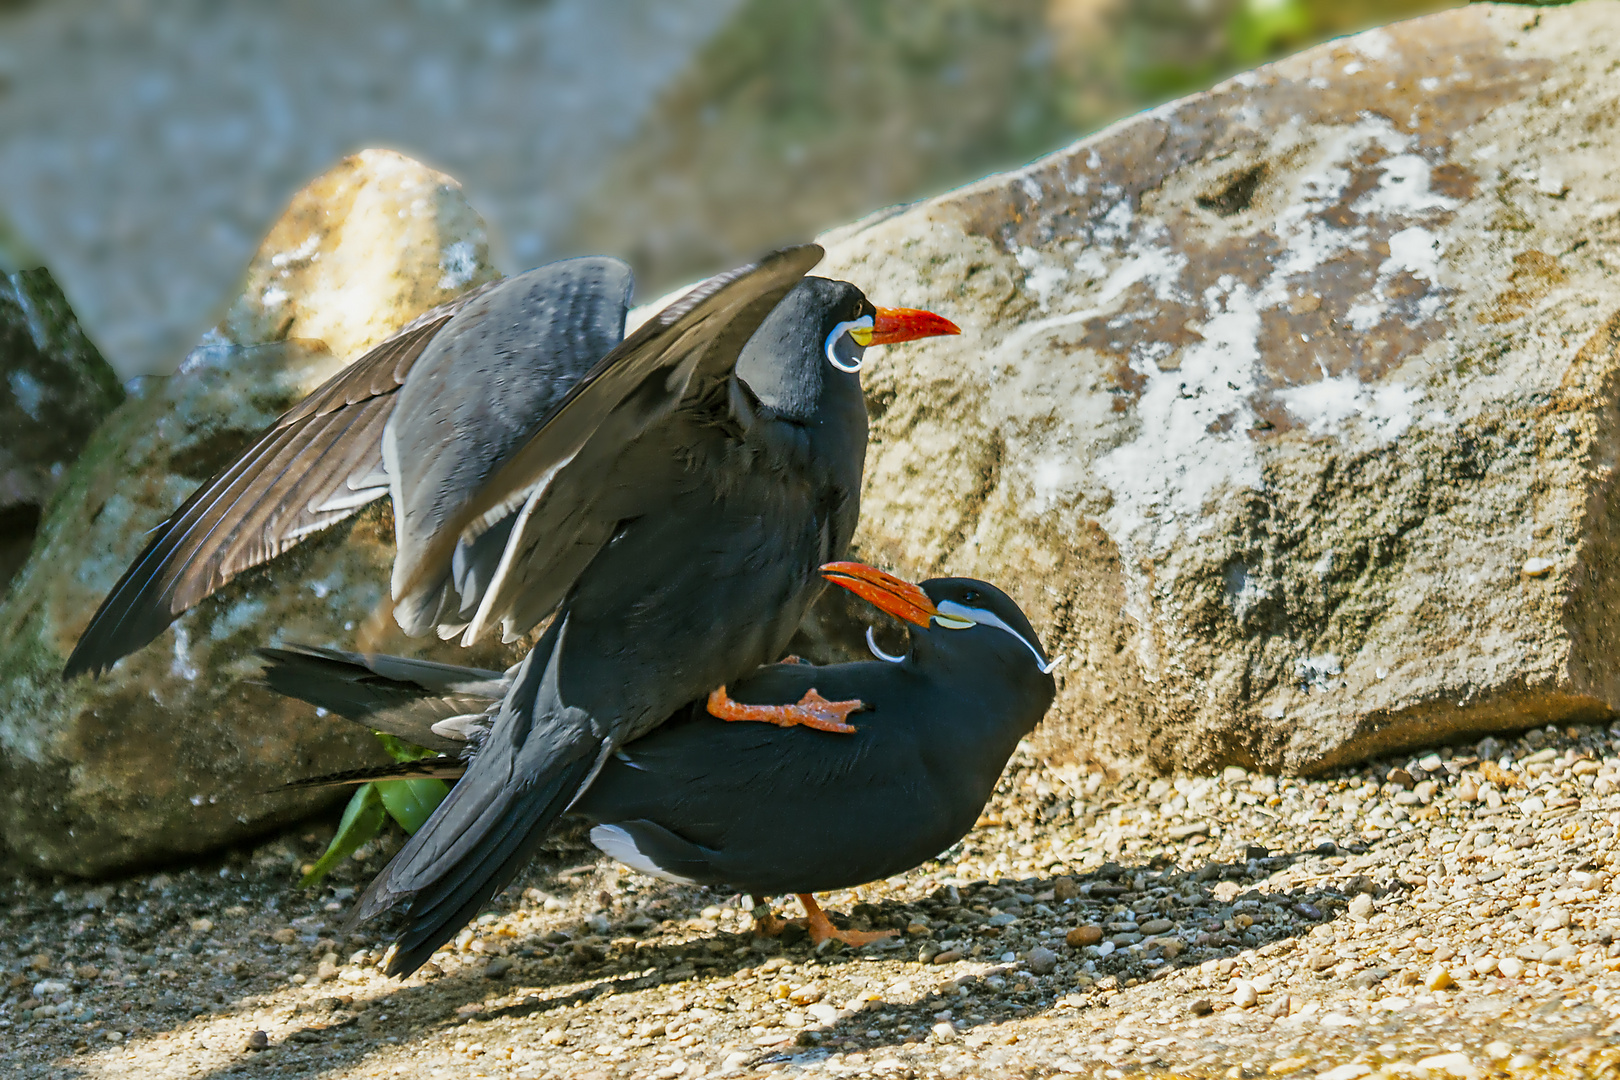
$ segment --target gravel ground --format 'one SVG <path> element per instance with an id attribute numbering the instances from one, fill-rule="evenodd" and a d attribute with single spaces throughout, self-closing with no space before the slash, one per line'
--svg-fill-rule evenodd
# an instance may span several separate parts
<path id="1" fill-rule="evenodd" d="M 1606 869 L 1620 812 L 1620 727 L 1543 730 L 1305 781 L 1245 774 L 1125 782 L 1018 758 L 977 829 L 956 850 L 906 876 L 825 899 L 856 926 L 900 929 L 892 947 L 812 952 L 804 940 L 754 940 L 737 897 L 667 885 L 597 861 L 582 847 L 561 843 L 417 976 L 399 983 L 379 975 L 379 932 L 342 936 L 346 904 L 391 851 L 381 840 L 316 894 L 299 892 L 294 877 L 324 846 L 326 826 L 201 866 L 93 886 L 12 881 L 0 906 L 0 1035 L 16 1076 L 636 1077 L 663 1078 L 810 1074 L 840 1077 L 1189 1076 L 1463 1077 L 1620 1073 L 1620 892 Z"/>

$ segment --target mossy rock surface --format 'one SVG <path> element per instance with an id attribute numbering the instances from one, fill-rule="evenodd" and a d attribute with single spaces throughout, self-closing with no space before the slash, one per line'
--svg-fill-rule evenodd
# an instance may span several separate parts
<path id="1" fill-rule="evenodd" d="M 26 558 L 46 502 L 98 423 L 123 400 L 124 392 L 110 366 L 84 334 L 67 301 L 48 269 L 12 263 L 0 222 L 0 590 L 7 583 Z"/>
<path id="2" fill-rule="evenodd" d="M 393 527 L 386 500 L 234 580 L 100 678 L 62 679 L 63 665 L 97 607 L 147 541 L 147 533 L 288 407 L 364 350 L 424 311 L 491 277 L 483 226 L 452 179 L 390 151 L 367 151 L 347 158 L 297 195 L 246 271 L 243 295 L 174 376 L 142 378 L 90 438 L 53 493 L 32 552 L 0 609 L 0 838 L 15 860 L 44 871 L 94 876 L 197 855 L 288 823 L 346 794 L 271 791 L 288 780 L 388 760 L 367 731 L 256 686 L 255 647 L 291 641 L 504 666 L 515 658 L 507 646 L 468 650 L 404 637 L 392 618 L 387 584 L 393 555 Z"/>
<path id="3" fill-rule="evenodd" d="M 387 577 L 393 554 L 392 521 L 383 503 L 233 582 L 101 678 L 61 679 L 63 663 L 94 610 L 145 542 L 145 536 L 194 486 L 234 454 L 283 409 L 330 356 L 319 346 L 291 343 L 218 350 L 183 376 L 145 379 L 96 435 L 61 487 L 32 557 L 0 612 L 0 832 L 14 855 L 43 869 L 87 875 L 195 854 L 301 817 L 334 798 L 329 792 L 266 793 L 288 779 L 388 760 L 368 733 L 256 686 L 256 646 L 292 641 L 401 653 L 423 651 L 423 642 L 406 638 L 388 615 Z M 435 656 L 508 663 L 505 649 L 474 654 L 435 642 Z"/>

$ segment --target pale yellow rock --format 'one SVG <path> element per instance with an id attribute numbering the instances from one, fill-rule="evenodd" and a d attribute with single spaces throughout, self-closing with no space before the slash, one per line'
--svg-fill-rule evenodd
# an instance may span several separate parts
<path id="1" fill-rule="evenodd" d="M 349 362 L 420 313 L 498 276 L 490 263 L 486 229 L 454 179 L 393 151 L 372 149 L 352 155 L 299 191 L 260 245 L 247 270 L 242 289 L 217 331 L 237 344 L 258 344 L 290 338 L 321 339 L 340 364 Z"/>

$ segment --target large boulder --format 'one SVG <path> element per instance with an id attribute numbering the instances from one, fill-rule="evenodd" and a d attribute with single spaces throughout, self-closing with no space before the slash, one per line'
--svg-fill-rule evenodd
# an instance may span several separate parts
<path id="1" fill-rule="evenodd" d="M 97 606 L 145 541 L 145 534 L 280 412 L 364 349 L 424 310 L 492 277 L 482 226 L 451 179 L 392 153 L 370 152 L 350 158 L 299 195 L 252 262 L 242 298 L 175 377 L 142 380 L 94 436 L 60 484 L 29 561 L 0 611 L 0 836 L 15 857 L 42 870 L 93 875 L 210 850 L 305 815 L 332 795 L 265 792 L 293 776 L 386 760 L 368 735 L 244 681 L 258 671 L 251 649 L 272 640 L 295 640 L 412 653 L 425 647 L 397 631 L 386 604 L 393 531 L 386 506 L 375 507 L 258 571 L 246 573 L 103 677 L 62 681 L 63 662 Z M 504 649 L 469 654 L 435 642 L 429 653 L 476 662 L 510 662 Z"/>
<path id="2" fill-rule="evenodd" d="M 823 272 L 857 281 L 877 302 L 925 305 L 962 323 L 964 334 L 874 358 L 865 377 L 874 418 L 859 543 L 862 555 L 912 574 L 974 573 L 1007 586 L 1064 661 L 1058 705 L 1040 736 L 1051 755 L 1192 769 L 1233 763 L 1297 772 L 1482 732 L 1610 716 L 1620 700 L 1620 500 L 1613 485 L 1620 436 L 1620 81 L 1614 77 L 1620 2 L 1592 0 L 1557 9 L 1477 4 L 1332 42 L 1130 119 L 1028 167 L 832 235 Z"/>
<path id="3" fill-rule="evenodd" d="M 85 335 L 55 280 L 33 255 L 11 240 L 4 221 L 0 221 L 0 594 L 28 554 L 46 502 L 96 426 L 125 396 L 114 372 Z"/>

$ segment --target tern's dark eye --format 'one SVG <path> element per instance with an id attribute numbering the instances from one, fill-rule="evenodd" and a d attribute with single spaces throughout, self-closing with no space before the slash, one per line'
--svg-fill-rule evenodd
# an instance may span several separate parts
<path id="1" fill-rule="evenodd" d="M 972 589 L 964 590 L 963 597 L 964 601 L 968 603 L 972 603 L 981 599 L 981 594 L 976 590 Z"/>

